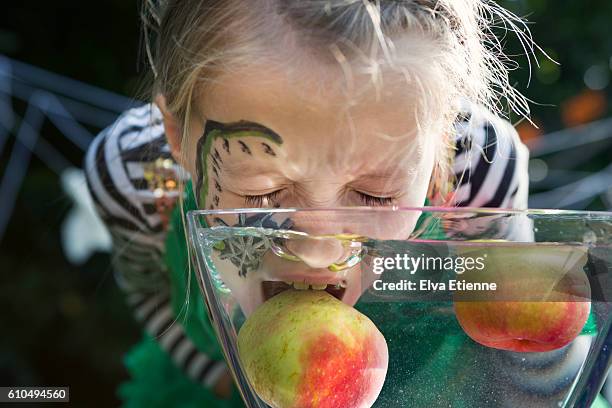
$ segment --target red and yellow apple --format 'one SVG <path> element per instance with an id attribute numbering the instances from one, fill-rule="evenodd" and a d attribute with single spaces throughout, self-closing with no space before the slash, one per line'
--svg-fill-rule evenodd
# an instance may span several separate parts
<path id="1" fill-rule="evenodd" d="M 542 352 L 561 348 L 574 340 L 581 331 L 590 313 L 590 286 L 583 268 L 587 259 L 586 249 L 578 246 L 544 245 L 523 245 L 498 243 L 460 251 L 461 256 L 485 256 L 485 269 L 467 271 L 461 278 L 469 282 L 495 282 L 498 290 L 485 293 L 478 293 L 463 291 L 454 293 L 454 307 L 457 319 L 466 334 L 478 343 L 493 348 L 521 352 Z"/>
<path id="2" fill-rule="evenodd" d="M 259 397 L 274 408 L 367 408 L 373 404 L 381 390 L 385 379 L 388 362 L 388 351 L 384 337 L 372 322 L 365 316 L 324 291 L 306 290 L 287 290 L 273 297 L 257 308 L 240 329 L 238 337 L 238 348 L 242 364 L 248 378 Z"/>

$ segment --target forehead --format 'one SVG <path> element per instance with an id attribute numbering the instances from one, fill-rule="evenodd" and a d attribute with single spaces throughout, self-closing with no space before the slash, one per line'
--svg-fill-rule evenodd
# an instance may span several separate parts
<path id="1" fill-rule="evenodd" d="M 377 77 L 368 72 L 368 66 L 347 65 L 302 59 L 294 62 L 259 64 L 227 70 L 202 90 L 198 103 L 203 118 L 223 122 L 234 122 L 246 120 L 267 126 L 281 136 L 287 159 L 298 164 L 315 145 L 321 161 L 343 166 L 343 171 L 348 171 L 351 163 L 342 163 L 342 156 L 356 166 L 368 166 L 378 168 L 385 162 L 412 152 L 422 154 L 422 136 L 418 134 L 416 109 L 419 93 L 400 73 L 390 70 L 384 71 Z"/>
<path id="2" fill-rule="evenodd" d="M 231 121 L 248 114 L 253 119 L 268 119 L 272 117 L 292 117 L 296 120 L 314 117 L 330 123 L 339 122 L 349 116 L 356 120 L 378 116 L 384 113 L 385 118 L 404 119 L 410 116 L 410 112 L 415 110 L 419 94 L 415 86 L 408 83 L 404 75 L 394 70 L 376 68 L 376 65 L 331 62 L 316 58 L 300 57 L 279 61 L 276 57 L 246 66 L 229 67 L 209 82 L 203 89 L 199 97 L 199 106 L 205 115 Z M 378 69 L 379 73 L 371 72 Z"/>

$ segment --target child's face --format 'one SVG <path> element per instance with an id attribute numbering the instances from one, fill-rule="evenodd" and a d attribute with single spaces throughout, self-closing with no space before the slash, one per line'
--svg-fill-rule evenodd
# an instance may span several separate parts
<path id="1" fill-rule="evenodd" d="M 222 75 L 203 93 L 193 123 L 187 151 L 189 168 L 199 194 L 197 201 L 201 209 L 259 207 L 320 207 L 396 205 L 403 206 L 423 206 L 433 166 L 434 152 L 442 136 L 418 134 L 414 114 L 415 92 L 411 92 L 403 79 L 389 74 L 385 76 L 378 98 L 375 88 L 367 75 L 353 77 L 353 88 L 348 90 L 344 75 L 331 69 L 308 66 L 301 69 L 271 71 L 262 67 Z"/>
<path id="2" fill-rule="evenodd" d="M 197 114 L 193 115 L 186 154 L 186 166 L 192 175 L 198 204 L 201 209 L 260 207 L 324 207 L 393 205 L 418 208 L 424 203 L 434 163 L 434 153 L 442 136 L 417 132 L 414 103 L 417 93 L 408 86 L 403 78 L 391 73 L 384 75 L 382 85 L 377 91 L 369 75 L 353 75 L 351 85 L 341 71 L 312 64 L 289 70 L 271 70 L 265 66 L 223 74 L 201 95 Z M 309 269 L 292 262 L 281 263 L 273 259 L 262 265 L 262 275 L 253 274 L 235 281 L 243 289 L 268 281 L 301 279 L 311 281 L 307 275 L 319 270 L 317 281 L 335 282 L 338 277 L 322 266 L 336 261 L 342 249 L 322 244 L 320 248 L 295 248 L 296 255 L 308 259 Z M 351 231 L 351 227 L 309 220 L 307 224 L 295 227 L 316 234 L 351 232 L 383 238 L 406 238 L 413 231 L 416 216 L 400 225 L 372 225 L 372 230 Z M 352 305 L 362 293 L 358 269 L 342 274 L 349 286 L 342 300 Z M 247 313 L 263 299 L 242 302 Z M 226 275 L 231 283 L 235 279 Z M 237 293 L 243 290 L 234 286 Z"/>

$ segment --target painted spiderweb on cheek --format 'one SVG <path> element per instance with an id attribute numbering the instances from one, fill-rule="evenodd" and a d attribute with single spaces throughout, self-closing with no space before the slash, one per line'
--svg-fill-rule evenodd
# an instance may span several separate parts
<path id="1" fill-rule="evenodd" d="M 281 230 L 291 230 L 295 223 L 284 214 L 268 213 L 264 212 L 251 215 L 239 214 L 233 222 L 229 222 L 219 217 L 213 217 L 211 226 L 232 228 L 228 234 L 227 238 L 221 241 L 215 247 L 221 260 L 229 260 L 237 269 L 239 276 L 244 277 L 260 268 L 263 256 L 274 247 L 281 245 L 284 239 L 276 234 L 282 235 Z M 240 227 L 240 231 L 233 230 Z"/>

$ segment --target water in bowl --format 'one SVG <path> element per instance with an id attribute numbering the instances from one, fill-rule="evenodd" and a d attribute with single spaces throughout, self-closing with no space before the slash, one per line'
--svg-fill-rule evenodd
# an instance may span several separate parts
<path id="1" fill-rule="evenodd" d="M 531 253 L 541 253 L 546 263 L 546 256 L 561 247 L 586 252 L 584 270 L 597 294 L 592 297 L 591 315 L 581 334 L 567 346 L 552 351 L 520 353 L 489 348 L 476 343 L 466 335 L 455 317 L 452 301 L 452 291 L 424 290 L 392 292 L 375 290 L 369 285 L 354 307 L 369 317 L 385 336 L 389 349 L 389 366 L 385 384 L 374 407 L 554 407 L 571 406 L 584 396 L 585 387 L 602 381 L 603 374 L 593 370 L 610 326 L 610 307 L 607 286 L 607 277 L 612 263 L 610 247 L 596 242 L 536 242 L 526 243 L 445 241 L 380 241 L 358 236 L 339 235 L 322 239 L 335 239 L 347 247 L 353 244 L 360 249 L 357 265 L 371 275 L 374 257 L 392 258 L 399 254 L 406 254 L 455 259 L 463 254 L 486 252 L 488 246 L 498 253 L 509 251 L 519 257 Z M 286 240 L 321 239 L 301 232 L 254 227 L 215 227 L 198 230 L 198 243 L 212 284 L 203 290 L 213 293 L 218 304 L 220 336 L 240 384 L 252 393 L 236 353 L 235 340 L 245 316 L 227 281 L 231 275 L 256 274 L 264 256 L 281 248 Z M 389 282 L 424 278 L 437 282 L 448 282 L 449 277 L 456 277 L 456 271 L 438 267 L 411 271 L 394 268 L 386 270 L 379 277 Z M 266 406 L 253 396 L 253 406 Z M 201 285 L 208 280 L 200 277 Z"/>

